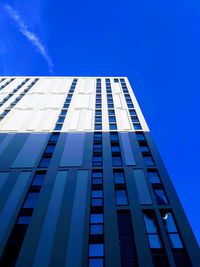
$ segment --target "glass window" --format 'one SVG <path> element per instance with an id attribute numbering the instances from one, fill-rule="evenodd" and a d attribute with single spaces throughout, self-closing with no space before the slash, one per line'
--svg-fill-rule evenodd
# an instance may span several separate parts
<path id="1" fill-rule="evenodd" d="M 99 103 L 97 104 L 101 103 L 101 99 L 96 99 L 96 103 Z"/>
<path id="2" fill-rule="evenodd" d="M 125 183 L 125 180 L 123 171 L 114 171 L 113 174 L 115 183 L 117 184 L 121 184 Z"/>
<path id="3" fill-rule="evenodd" d="M 58 123 L 64 122 L 65 117 L 63 116 L 59 116 L 58 122 L 60 122 Z"/>
<path id="4" fill-rule="evenodd" d="M 92 178 L 102 178 L 103 176 L 103 172 L 101 171 L 93 171 L 92 174 Z"/>
<path id="5" fill-rule="evenodd" d="M 67 110 L 61 110 L 60 116 L 61 115 L 66 115 L 67 114 Z"/>
<path id="6" fill-rule="evenodd" d="M 117 125 L 115 124 L 110 124 L 110 130 L 116 130 L 117 129 Z"/>
<path id="7" fill-rule="evenodd" d="M 132 104 L 127 104 L 128 108 L 129 108 L 133 109 L 134 107 L 135 106 L 131 103 Z"/>
<path id="8" fill-rule="evenodd" d="M 68 108 L 69 106 L 68 102 L 67 104 L 66 102 L 63 106 L 63 108 Z"/>
<path id="9" fill-rule="evenodd" d="M 94 224 L 99 224 L 97 223 L 102 224 L 103 222 L 103 214 L 99 213 L 95 213 L 97 214 L 91 214 L 90 217 L 90 222 Z"/>
<path id="10" fill-rule="evenodd" d="M 113 166 L 117 166 L 115 167 L 119 166 L 122 166 L 122 160 L 120 156 L 113 156 L 112 158 L 112 162 Z"/>
<path id="11" fill-rule="evenodd" d="M 142 129 L 141 125 L 138 123 L 133 123 L 134 128 L 135 130 L 139 130 Z"/>
<path id="12" fill-rule="evenodd" d="M 115 191 L 116 195 L 116 204 L 119 205 L 128 205 L 128 203 L 127 194 L 125 190 L 117 190 Z"/>
<path id="13" fill-rule="evenodd" d="M 103 258 L 91 258 L 93 259 L 89 259 L 89 267 L 103 267 L 104 265 L 104 263 Z"/>
<path id="14" fill-rule="evenodd" d="M 169 234 L 169 237 L 172 248 L 176 249 L 181 248 L 183 248 L 183 245 L 181 241 L 178 233 L 171 233 L 173 234 Z"/>
<path id="15" fill-rule="evenodd" d="M 148 236 L 150 247 L 150 248 L 154 249 L 152 248 L 162 248 L 162 244 L 160 239 L 158 235 L 156 234 L 152 234 L 154 235 L 148 235 Z"/>
<path id="16" fill-rule="evenodd" d="M 93 159 L 93 165 L 96 166 L 102 166 L 102 156 L 94 156 Z"/>
<path id="17" fill-rule="evenodd" d="M 118 135 L 117 133 L 110 133 L 110 140 L 113 141 L 118 141 L 119 140 Z"/>
<path id="18" fill-rule="evenodd" d="M 145 165 L 150 166 L 154 165 L 154 162 L 151 156 L 143 156 L 144 161 Z"/>
<path id="19" fill-rule="evenodd" d="M 102 152 L 102 144 L 94 144 L 93 147 L 93 151 L 96 152 L 100 152 L 98 153 Z"/>
<path id="20" fill-rule="evenodd" d="M 61 124 L 56 124 L 55 129 L 56 130 L 61 130 L 62 126 Z"/>
<path id="21" fill-rule="evenodd" d="M 95 125 L 95 130 L 101 130 L 102 128 L 102 124 L 100 123 L 96 124 Z"/>
<path id="22" fill-rule="evenodd" d="M 101 110 L 96 110 L 95 113 L 97 115 L 101 115 L 102 114 Z"/>
<path id="23" fill-rule="evenodd" d="M 141 146 L 140 144 L 140 148 L 141 152 L 149 152 L 149 147 L 146 145 L 142 144 Z"/>
<path id="24" fill-rule="evenodd" d="M 91 205 L 94 206 L 100 206 L 98 207 L 103 206 L 103 202 L 102 198 L 93 198 L 91 201 Z"/>
<path id="25" fill-rule="evenodd" d="M 53 142 L 57 142 L 58 138 L 59 138 L 59 134 L 55 133 L 51 134 L 51 135 L 49 139 L 49 141 Z"/>
<path id="26" fill-rule="evenodd" d="M 103 182 L 102 178 L 93 178 L 92 180 L 92 184 L 102 184 Z"/>
<path id="27" fill-rule="evenodd" d="M 95 235 L 102 235 L 103 233 L 103 225 L 101 224 L 93 224 L 95 225 L 91 225 L 90 228 L 90 234 Z"/>
<path id="28" fill-rule="evenodd" d="M 23 206 L 23 208 L 35 208 L 35 205 L 39 195 L 39 192 L 29 192 L 27 196 L 25 202 Z"/>
<path id="29" fill-rule="evenodd" d="M 116 122 L 116 118 L 114 116 L 110 116 L 109 118 L 109 122 Z"/>
<path id="30" fill-rule="evenodd" d="M 96 104 L 96 108 L 101 108 L 101 104 Z"/>
<path id="31" fill-rule="evenodd" d="M 18 219 L 17 224 L 24 225 L 28 225 L 30 223 L 32 216 L 20 216 Z"/>
<path id="32" fill-rule="evenodd" d="M 92 193 L 92 198 L 102 198 L 103 196 L 103 192 L 100 190 L 93 190 Z"/>
<path id="33" fill-rule="evenodd" d="M 159 205 L 163 205 L 168 204 L 168 201 L 163 189 L 154 189 L 154 191 L 156 198 L 157 202 Z"/>
<path id="34" fill-rule="evenodd" d="M 148 214 L 144 214 L 145 223 L 146 227 L 147 233 L 157 233 L 157 227 L 154 215 L 150 213 Z"/>
<path id="35" fill-rule="evenodd" d="M 162 216 L 163 222 L 168 233 L 169 232 L 177 232 L 177 229 L 173 218 L 171 213 L 170 212 L 166 212 L 165 214 L 164 212 Z"/>
<path id="36" fill-rule="evenodd" d="M 48 145 L 45 150 L 45 153 L 53 153 L 55 148 L 55 145 Z"/>
<path id="37" fill-rule="evenodd" d="M 104 245 L 102 244 L 90 244 L 89 247 L 89 256 L 92 257 L 103 257 L 104 255 Z"/>
<path id="38" fill-rule="evenodd" d="M 101 122 L 102 121 L 102 117 L 100 116 L 95 116 L 95 122 Z"/>
<path id="39" fill-rule="evenodd" d="M 150 181 L 153 185 L 154 184 L 160 183 L 160 180 L 158 172 L 155 170 L 148 169 L 148 175 L 150 179 Z"/>
<path id="40" fill-rule="evenodd" d="M 129 110 L 130 115 L 132 116 L 133 115 L 137 115 L 136 111 L 134 110 Z"/>
<path id="41" fill-rule="evenodd" d="M 111 147 L 111 151 L 114 152 L 120 152 L 120 147 L 117 145 L 112 145 Z"/>
<path id="42" fill-rule="evenodd" d="M 115 115 L 115 114 L 114 110 L 108 110 L 108 115 Z"/>
<path id="43" fill-rule="evenodd" d="M 137 116 L 131 116 L 131 119 L 133 123 L 135 123 L 139 122 L 139 120 Z"/>
<path id="44" fill-rule="evenodd" d="M 44 172 L 40 173 L 36 173 L 34 177 L 33 181 L 31 185 L 34 186 L 42 186 L 44 179 L 46 173 Z"/>
<path id="45" fill-rule="evenodd" d="M 94 141 L 101 141 L 102 139 L 102 134 L 100 133 L 94 133 Z"/>
<path id="46" fill-rule="evenodd" d="M 48 167 L 50 163 L 51 157 L 42 157 L 41 161 L 39 165 L 40 168 L 48 168 Z"/>
<path id="47" fill-rule="evenodd" d="M 108 104 L 108 108 L 114 108 L 114 105 L 112 104 Z"/>

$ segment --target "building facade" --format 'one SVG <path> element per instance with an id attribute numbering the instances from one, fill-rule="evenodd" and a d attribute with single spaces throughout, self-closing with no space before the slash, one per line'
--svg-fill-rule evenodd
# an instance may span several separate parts
<path id="1" fill-rule="evenodd" d="M 136 267 L 165 267 L 169 266 L 180 267 L 200 266 L 199 248 L 173 186 L 153 141 L 147 125 L 127 78 L 123 77 L 0 77 L 0 267 L 47 267 Z"/>

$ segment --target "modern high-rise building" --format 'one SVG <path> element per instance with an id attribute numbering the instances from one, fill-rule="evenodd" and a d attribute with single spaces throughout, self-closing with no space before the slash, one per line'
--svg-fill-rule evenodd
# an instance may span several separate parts
<path id="1" fill-rule="evenodd" d="M 127 78 L 123 77 L 0 77 L 0 84 L 0 267 L 154 267 L 200 267 L 199 248 L 170 179 L 152 139 L 149 130 Z"/>

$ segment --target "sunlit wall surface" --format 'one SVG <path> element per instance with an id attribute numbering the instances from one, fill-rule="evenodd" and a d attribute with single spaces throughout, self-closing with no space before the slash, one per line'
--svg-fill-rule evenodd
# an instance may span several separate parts
<path id="1" fill-rule="evenodd" d="M 123 77 L 0 77 L 0 226 L 0 266 L 36 267 L 45 266 L 89 267 L 178 266 L 200 266 L 199 249 L 168 175 L 152 140 L 150 133 L 127 78 Z"/>

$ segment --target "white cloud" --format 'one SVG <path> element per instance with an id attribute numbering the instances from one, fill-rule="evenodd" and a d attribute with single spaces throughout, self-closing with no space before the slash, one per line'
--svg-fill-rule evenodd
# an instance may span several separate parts
<path id="1" fill-rule="evenodd" d="M 10 17 L 12 19 L 15 21 L 18 28 L 21 33 L 36 47 L 39 53 L 43 56 L 47 63 L 48 64 L 49 72 L 52 73 L 54 65 L 53 64 L 51 58 L 46 50 L 45 46 L 44 45 L 37 35 L 29 30 L 27 26 L 23 20 L 19 15 L 16 10 L 13 9 L 10 5 L 6 4 L 2 6 L 6 11 Z"/>

